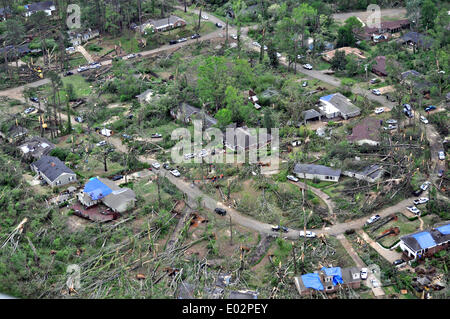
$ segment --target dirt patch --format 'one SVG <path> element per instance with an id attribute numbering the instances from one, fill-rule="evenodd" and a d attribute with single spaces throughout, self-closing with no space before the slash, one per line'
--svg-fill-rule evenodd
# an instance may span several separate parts
<path id="1" fill-rule="evenodd" d="M 71 232 L 75 232 L 84 231 L 86 227 L 89 223 L 90 222 L 77 216 L 72 215 L 68 217 L 67 222 L 67 227 L 70 233 Z"/>

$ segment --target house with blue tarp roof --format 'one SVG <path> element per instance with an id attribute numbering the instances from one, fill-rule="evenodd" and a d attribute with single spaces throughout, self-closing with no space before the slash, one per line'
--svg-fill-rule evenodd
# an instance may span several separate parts
<path id="1" fill-rule="evenodd" d="M 450 222 L 432 229 L 418 232 L 409 235 L 403 236 L 400 240 L 399 246 L 402 250 L 404 259 L 414 260 L 427 257 L 431 257 L 437 252 L 448 248 L 450 240 Z"/>
<path id="2" fill-rule="evenodd" d="M 360 109 L 356 106 L 346 97 L 340 93 L 336 93 L 324 96 L 320 98 L 320 104 L 319 109 L 321 114 L 325 116 L 326 118 L 330 119 L 338 117 L 341 117 L 346 120 L 346 119 L 360 115 Z"/>
<path id="3" fill-rule="evenodd" d="M 323 267 L 321 270 L 293 278 L 300 295 L 307 295 L 321 291 L 327 293 L 331 293 L 336 291 L 341 288 L 351 287 L 353 289 L 359 289 L 361 281 L 360 273 L 361 269 L 356 267 L 340 268 L 342 267 Z"/>

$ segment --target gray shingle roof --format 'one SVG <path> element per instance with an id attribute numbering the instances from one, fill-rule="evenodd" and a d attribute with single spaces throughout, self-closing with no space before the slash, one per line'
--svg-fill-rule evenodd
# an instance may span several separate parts
<path id="1" fill-rule="evenodd" d="M 182 103 L 181 107 L 183 114 L 184 112 L 185 121 L 197 119 L 200 120 L 202 119 L 202 110 L 186 103 Z M 208 128 L 213 126 L 217 124 L 217 120 L 207 114 L 205 114 L 205 128 Z M 173 110 L 174 113 L 177 113 L 177 109 Z"/>
<path id="2" fill-rule="evenodd" d="M 306 120 L 307 120 L 319 117 L 322 115 L 317 111 L 313 109 L 312 109 L 301 112 L 303 117 L 305 121 Z"/>
<path id="3" fill-rule="evenodd" d="M 153 25 L 155 28 L 159 28 L 168 25 L 172 25 L 178 21 L 179 20 L 184 20 L 177 16 L 171 15 L 170 17 L 157 20 L 149 20 L 149 23 Z"/>
<path id="4" fill-rule="evenodd" d="M 46 1 L 42 2 L 38 2 L 27 5 L 26 8 L 28 12 L 35 12 L 39 11 L 50 10 L 51 7 L 55 5 L 54 4 L 53 1 Z"/>
<path id="5" fill-rule="evenodd" d="M 41 158 L 32 164 L 35 167 L 52 182 L 58 178 L 58 177 L 64 173 L 72 174 L 76 174 L 70 169 L 61 161 L 57 158 L 52 156 L 42 156 Z"/>
<path id="6" fill-rule="evenodd" d="M 341 174 L 341 170 L 339 169 L 336 170 L 325 166 L 312 164 L 303 164 L 297 163 L 294 168 L 294 173 L 299 174 L 304 174 L 302 173 L 309 174 L 319 175 L 330 176 L 334 176 L 339 177 Z"/>
<path id="7" fill-rule="evenodd" d="M 338 109 L 344 114 L 349 114 L 356 113 L 360 112 L 360 109 L 349 101 L 349 99 L 340 93 L 337 93 L 333 95 L 334 96 L 330 99 L 330 103 L 333 105 Z"/>

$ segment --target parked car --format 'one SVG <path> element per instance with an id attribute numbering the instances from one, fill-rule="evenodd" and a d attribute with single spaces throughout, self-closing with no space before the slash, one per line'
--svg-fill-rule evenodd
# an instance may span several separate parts
<path id="1" fill-rule="evenodd" d="M 308 84 L 307 81 L 305 81 L 302 83 L 302 87 L 307 87 Z"/>
<path id="2" fill-rule="evenodd" d="M 237 40 L 238 39 L 237 35 L 233 34 L 231 36 L 232 39 Z"/>
<path id="3" fill-rule="evenodd" d="M 316 237 L 316 233 L 315 232 L 307 231 L 306 232 L 306 237 L 309 238 L 314 238 Z"/>
<path id="4" fill-rule="evenodd" d="M 438 172 L 438 177 L 442 177 L 444 174 L 444 170 L 442 169 L 441 168 Z"/>
<path id="5" fill-rule="evenodd" d="M 150 136 L 153 138 L 161 138 L 162 136 L 162 135 L 158 133 L 155 133 Z"/>
<path id="6" fill-rule="evenodd" d="M 362 268 L 360 272 L 360 276 L 362 280 L 366 280 L 368 276 L 368 269 L 366 268 Z"/>
<path id="7" fill-rule="evenodd" d="M 215 208 L 214 212 L 222 216 L 225 216 L 227 212 L 226 211 L 225 209 L 221 208 L 217 207 L 219 208 Z"/>
<path id="8" fill-rule="evenodd" d="M 208 155 L 208 152 L 204 149 L 203 149 L 198 153 L 198 157 L 204 157 Z"/>
<path id="9" fill-rule="evenodd" d="M 375 114 L 380 114 L 384 112 L 384 108 L 382 107 L 380 108 L 376 108 L 375 110 Z"/>
<path id="10" fill-rule="evenodd" d="M 381 81 L 379 80 L 381 79 L 375 78 L 374 78 L 370 80 L 370 84 L 375 84 Z"/>
<path id="11" fill-rule="evenodd" d="M 192 39 L 196 39 L 201 37 L 200 34 L 196 33 L 192 35 L 191 38 Z"/>
<path id="12" fill-rule="evenodd" d="M 117 181 L 123 178 L 123 175 L 116 175 L 112 177 L 112 181 Z"/>
<path id="13" fill-rule="evenodd" d="M 170 173 L 176 177 L 179 177 L 181 175 L 179 171 L 175 169 L 173 170 L 171 170 Z"/>
<path id="14" fill-rule="evenodd" d="M 379 96 L 381 95 L 381 91 L 378 89 L 373 89 L 372 92 L 374 95 Z"/>
<path id="15" fill-rule="evenodd" d="M 39 103 L 39 99 L 36 97 L 30 97 L 30 101 L 37 103 Z"/>
<path id="16" fill-rule="evenodd" d="M 177 44 L 179 42 L 176 40 L 170 40 L 169 43 L 171 45 Z"/>
<path id="17" fill-rule="evenodd" d="M 429 122 L 424 116 L 420 116 L 420 121 L 425 124 L 428 124 Z"/>
<path id="18" fill-rule="evenodd" d="M 103 140 L 103 141 L 98 142 L 96 145 L 99 146 L 103 146 L 107 144 L 107 142 Z"/>
<path id="19" fill-rule="evenodd" d="M 421 195 L 423 192 L 423 190 L 421 189 L 420 189 L 413 191 L 412 194 L 417 197 Z"/>
<path id="20" fill-rule="evenodd" d="M 397 120 L 393 119 L 389 119 L 385 122 L 388 124 L 397 124 Z"/>
<path id="21" fill-rule="evenodd" d="M 444 151 L 440 151 L 439 150 L 438 155 L 439 160 L 445 160 L 445 155 Z"/>
<path id="22" fill-rule="evenodd" d="M 278 59 L 282 57 L 282 55 L 280 53 L 276 52 L 276 55 Z"/>
<path id="23" fill-rule="evenodd" d="M 191 153 L 187 153 L 189 154 L 185 154 L 184 157 L 186 160 L 191 159 L 195 157 L 195 154 Z"/>
<path id="24" fill-rule="evenodd" d="M 101 64 L 96 62 L 92 62 L 94 63 L 90 63 L 89 66 L 90 69 L 96 69 L 101 67 Z"/>
<path id="25" fill-rule="evenodd" d="M 209 17 L 205 15 L 202 15 L 202 19 L 207 20 L 209 19 Z"/>
<path id="26" fill-rule="evenodd" d="M 376 214 L 378 215 L 374 215 L 367 220 L 366 223 L 368 225 L 372 224 L 377 221 L 381 218 L 380 215 Z"/>
<path id="27" fill-rule="evenodd" d="M 430 199 L 426 197 L 422 197 L 413 201 L 414 205 L 418 205 L 427 203 L 429 200 Z"/>
<path id="28" fill-rule="evenodd" d="M 392 130 L 397 129 L 397 125 L 390 124 L 386 127 L 383 127 L 384 130 Z"/>
<path id="29" fill-rule="evenodd" d="M 254 44 L 252 45 L 260 48 L 262 46 L 257 42 L 255 41 L 251 44 Z"/>
<path id="30" fill-rule="evenodd" d="M 287 227 L 278 225 L 276 226 L 272 226 L 272 231 L 273 231 L 277 232 L 281 230 L 286 233 L 287 231 L 288 233 L 289 229 Z"/>
<path id="31" fill-rule="evenodd" d="M 411 118 L 412 117 L 413 117 L 411 105 L 409 104 L 403 104 L 403 111 L 406 116 Z"/>
<path id="32" fill-rule="evenodd" d="M 72 71 L 67 71 L 64 75 L 65 77 L 70 76 L 74 74 Z"/>
<path id="33" fill-rule="evenodd" d="M 394 261 L 393 264 L 395 266 L 397 266 L 405 263 L 406 262 L 402 259 L 398 259 Z"/>
<path id="34" fill-rule="evenodd" d="M 413 206 L 407 206 L 406 209 L 412 213 L 416 215 L 420 215 L 420 211 L 417 207 Z"/>
<path id="35" fill-rule="evenodd" d="M 169 170 L 170 170 L 170 167 L 168 163 L 164 163 L 163 166 L 164 169 Z"/>
<path id="36" fill-rule="evenodd" d="M 133 54 L 130 54 L 126 56 L 128 60 L 129 59 L 132 59 L 138 56 L 136 55 L 138 54 L 131 53 Z"/>
<path id="37" fill-rule="evenodd" d="M 156 169 L 159 169 L 160 168 L 160 164 L 158 162 L 154 162 L 153 164 L 152 162 L 152 167 Z"/>
<path id="38" fill-rule="evenodd" d="M 426 113 L 427 112 L 429 112 L 436 109 L 436 107 L 437 106 L 431 105 L 425 108 Z"/>
<path id="39" fill-rule="evenodd" d="M 308 64 L 304 64 L 303 67 L 304 69 L 311 70 L 313 69 L 312 65 Z"/>
<path id="40" fill-rule="evenodd" d="M 75 121 L 79 123 L 83 123 L 84 121 L 82 117 L 75 117 Z"/>
<path id="41" fill-rule="evenodd" d="M 371 279 L 371 283 L 373 288 L 376 288 L 380 287 L 380 286 L 379 282 L 375 279 Z"/>
<path id="42" fill-rule="evenodd" d="M 420 189 L 423 189 L 421 190 L 426 191 L 428 188 L 430 184 L 431 186 L 431 182 L 427 181 L 423 183 L 420 187 Z"/>
<path id="43" fill-rule="evenodd" d="M 35 111 L 36 109 L 34 107 L 30 107 L 30 108 L 25 109 L 24 113 L 27 114 L 29 114 Z"/>
<path id="44" fill-rule="evenodd" d="M 181 38 L 176 41 L 179 43 L 186 42 L 187 40 L 187 38 Z"/>
<path id="45" fill-rule="evenodd" d="M 89 70 L 89 67 L 83 66 L 82 66 L 78 68 L 77 71 L 79 73 L 85 72 L 85 71 Z"/>
<path id="46" fill-rule="evenodd" d="M 214 24 L 217 26 L 215 27 L 222 28 L 223 27 L 222 24 L 218 23 Z"/>
<path id="47" fill-rule="evenodd" d="M 122 134 L 122 137 L 126 139 L 130 139 L 133 137 L 127 134 Z"/>
<path id="48" fill-rule="evenodd" d="M 288 180 L 290 180 L 294 182 L 298 182 L 299 180 L 298 178 L 292 175 L 288 175 L 286 176 Z"/>

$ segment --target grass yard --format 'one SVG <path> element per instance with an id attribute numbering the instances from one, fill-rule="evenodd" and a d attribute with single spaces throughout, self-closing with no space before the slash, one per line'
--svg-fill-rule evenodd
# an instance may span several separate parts
<path id="1" fill-rule="evenodd" d="M 78 53 L 74 53 L 71 55 L 71 59 L 69 61 L 69 67 L 72 68 L 76 68 L 82 65 L 86 65 L 87 63 L 87 61 L 81 53 L 77 52 Z"/>

